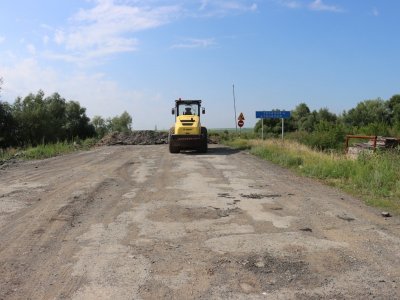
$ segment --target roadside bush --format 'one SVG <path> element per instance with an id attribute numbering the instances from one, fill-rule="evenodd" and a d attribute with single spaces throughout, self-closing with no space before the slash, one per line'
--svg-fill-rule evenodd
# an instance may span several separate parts
<path id="1" fill-rule="evenodd" d="M 31 147 L 22 152 L 22 157 L 25 159 L 40 159 L 47 158 L 55 156 L 74 151 L 75 150 L 74 145 L 73 143 L 61 142 L 57 143 L 44 145 L 39 145 L 35 147 Z"/>
<path id="2" fill-rule="evenodd" d="M 90 138 L 83 140 L 81 143 L 82 148 L 85 149 L 89 149 L 95 146 L 98 141 L 98 139 L 96 138 Z"/>
<path id="3" fill-rule="evenodd" d="M 333 150 L 340 151 L 344 149 L 344 144 L 346 132 L 344 128 L 340 126 L 325 125 L 319 124 L 316 131 L 310 132 L 303 131 L 293 132 L 287 135 L 287 139 L 294 140 L 308 146 L 314 149 L 322 151 Z"/>
<path id="4" fill-rule="evenodd" d="M 82 140 L 78 139 L 73 142 L 59 142 L 51 144 L 44 144 L 38 145 L 34 147 L 30 146 L 24 149 L 9 148 L 7 149 L 0 149 L 0 161 L 6 161 L 13 158 L 24 159 L 28 160 L 37 159 L 41 159 L 48 158 L 60 155 L 65 154 L 78 150 L 88 150 L 95 146 L 97 139 L 93 138 L 88 138 L 90 139 Z"/>
<path id="5" fill-rule="evenodd" d="M 371 123 L 367 125 L 359 128 L 359 130 L 358 130 L 360 134 L 371 136 L 390 136 L 390 127 L 387 125 L 389 124 L 381 123 Z"/>
<path id="6" fill-rule="evenodd" d="M 249 143 L 249 140 L 243 139 L 234 139 L 236 140 L 226 141 L 227 145 L 228 145 L 236 149 L 243 150 L 249 149 L 253 146 Z"/>
<path id="7" fill-rule="evenodd" d="M 400 198 L 400 165 L 399 154 L 396 150 L 392 152 L 378 152 L 371 154 L 363 154 L 358 157 L 357 162 L 356 169 L 354 172 L 354 176 L 353 180 L 356 187 L 361 190 L 372 190 L 373 194 L 388 197 L 395 196 Z"/>
<path id="8" fill-rule="evenodd" d="M 4 161 L 11 159 L 19 151 L 15 148 L 10 148 L 4 149 L 0 148 L 0 164 L 3 160 Z"/>
<path id="9" fill-rule="evenodd" d="M 309 134 L 304 141 L 304 143 L 312 148 L 323 151 L 328 150 L 342 150 L 344 147 L 344 143 L 345 137 L 343 133 L 333 130 L 328 131 L 316 131 Z"/>

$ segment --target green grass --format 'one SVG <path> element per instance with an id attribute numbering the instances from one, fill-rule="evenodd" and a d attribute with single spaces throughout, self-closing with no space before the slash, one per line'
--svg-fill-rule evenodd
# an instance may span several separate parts
<path id="1" fill-rule="evenodd" d="M 44 145 L 40 145 L 35 147 L 31 147 L 22 152 L 22 153 L 21 157 L 28 160 L 35 159 L 42 159 L 60 155 L 72 152 L 75 150 L 74 144 L 63 142 L 59 142 L 59 143 Z"/>
<path id="2" fill-rule="evenodd" d="M 0 150 L 0 161 L 5 161 L 14 158 L 28 160 L 41 159 L 48 158 L 56 156 L 73 152 L 79 150 L 87 150 L 94 146 L 96 142 L 96 139 L 85 139 L 87 140 L 79 141 L 74 143 L 68 142 L 60 142 L 52 144 L 40 145 L 33 147 L 29 147 L 23 150 L 14 149 Z"/>
<path id="3" fill-rule="evenodd" d="M 238 130 L 237 133 L 235 129 L 208 129 L 208 134 L 209 138 L 218 142 L 219 144 L 222 140 L 225 144 L 226 141 L 234 142 L 238 139 L 245 139 L 243 140 L 253 139 L 257 137 L 258 136 L 254 133 L 254 129 L 248 128 L 243 129 L 242 127 L 242 131 Z"/>
<path id="4" fill-rule="evenodd" d="M 226 142 L 227 143 L 233 148 L 241 150 L 251 149 L 252 147 L 252 146 L 249 142 L 249 140 L 243 139 L 238 139 L 240 138 L 236 139 Z"/>
<path id="5" fill-rule="evenodd" d="M 9 159 L 13 158 L 18 151 L 18 150 L 14 148 L 11 148 L 7 149 L 0 149 L 0 162 L 3 161 L 9 160 Z"/>
<path id="6" fill-rule="evenodd" d="M 250 149 L 250 153 L 272 162 L 291 169 L 304 176 L 315 178 L 333 186 L 338 187 L 362 199 L 369 205 L 386 209 L 398 214 L 400 214 L 400 152 L 396 151 L 390 152 L 380 152 L 362 155 L 355 159 L 349 159 L 344 154 L 336 153 L 326 153 L 313 150 L 303 145 L 293 141 L 269 140 L 265 141 L 236 139 L 236 140 L 225 142 L 230 146 L 237 149 Z"/>

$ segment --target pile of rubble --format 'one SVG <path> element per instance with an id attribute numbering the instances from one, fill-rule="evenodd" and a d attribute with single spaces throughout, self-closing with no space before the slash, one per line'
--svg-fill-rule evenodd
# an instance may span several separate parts
<path id="1" fill-rule="evenodd" d="M 398 147 L 400 144 L 400 139 L 391 137 L 377 137 L 377 141 L 376 146 L 378 148 L 392 149 Z"/>
<path id="2" fill-rule="evenodd" d="M 367 142 L 357 143 L 353 143 L 352 147 L 360 149 L 369 149 L 373 150 L 378 148 L 381 149 L 392 149 L 398 147 L 400 144 L 400 139 L 398 138 L 391 137 L 373 136 L 365 136 L 347 135 L 346 138 L 346 148 L 349 148 L 349 140 L 352 139 L 361 139 L 368 140 Z"/>
<path id="3" fill-rule="evenodd" d="M 386 137 L 381 137 L 379 136 L 374 139 L 369 140 L 368 142 L 362 143 L 357 143 L 353 146 L 360 148 L 367 149 L 381 148 L 379 149 L 391 149 L 395 148 L 400 145 L 399 144 L 400 140 L 396 138 Z"/>
<path id="4" fill-rule="evenodd" d="M 130 133 L 126 133 L 114 132 L 107 135 L 100 140 L 97 144 L 97 146 L 125 145 L 147 145 L 164 144 L 168 144 L 168 132 L 164 132 L 148 130 L 142 130 L 138 131 L 134 131 Z"/>
<path id="5" fill-rule="evenodd" d="M 366 136 L 346 135 L 346 152 L 349 158 L 356 158 L 361 153 L 373 153 L 377 149 L 386 150 L 398 148 L 400 145 L 400 139 L 392 137 L 372 136 Z M 367 142 L 363 142 L 353 143 L 350 147 L 349 142 L 352 139 L 362 139 L 367 140 Z"/>

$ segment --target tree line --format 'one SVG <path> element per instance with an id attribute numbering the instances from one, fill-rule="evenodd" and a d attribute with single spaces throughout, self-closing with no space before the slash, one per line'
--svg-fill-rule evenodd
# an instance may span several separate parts
<path id="1" fill-rule="evenodd" d="M 357 134 L 375 136 L 400 136 L 400 95 L 394 95 L 388 100 L 377 99 L 367 100 L 360 102 L 353 108 L 338 115 L 331 112 L 326 108 L 311 111 L 306 103 L 301 103 L 293 110 L 289 119 L 285 121 L 285 132 L 289 132 L 288 137 L 296 139 L 306 144 L 323 150 L 338 148 L 342 147 L 344 139 L 346 134 Z M 281 132 L 281 121 L 278 119 L 266 119 L 257 121 L 253 131 L 260 134 L 263 123 L 264 133 L 268 136 L 278 136 Z"/>
<path id="2" fill-rule="evenodd" d="M 99 116 L 94 116 L 92 122 L 86 114 L 86 108 L 82 107 L 78 101 L 68 101 L 59 94 L 55 93 L 46 97 L 43 91 L 39 90 L 36 94 L 31 93 L 24 98 L 18 97 L 13 104 L 6 103 L 0 100 L 0 148 L 33 146 L 61 141 L 72 141 L 78 139 L 84 139 L 94 137 L 100 138 L 109 132 L 114 131 L 128 132 L 131 131 L 132 117 L 126 112 L 113 118 L 105 119 Z M 1 79 L 0 81 L 0 91 L 1 89 Z"/>

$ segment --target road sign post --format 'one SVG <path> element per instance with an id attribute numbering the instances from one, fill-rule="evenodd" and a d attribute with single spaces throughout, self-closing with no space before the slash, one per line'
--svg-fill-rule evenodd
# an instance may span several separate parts
<path id="1" fill-rule="evenodd" d="M 261 119 L 261 139 L 264 140 L 264 119 Z"/>
<path id="2" fill-rule="evenodd" d="M 238 118 L 238 120 L 237 125 L 238 125 L 240 129 L 239 134 L 240 137 L 241 135 L 241 128 L 243 127 L 245 118 L 244 117 L 243 113 L 241 112 Z"/>
<path id="3" fill-rule="evenodd" d="M 280 118 L 282 121 L 282 139 L 283 141 L 284 133 L 284 119 L 286 119 L 290 118 L 291 114 L 291 112 L 289 111 L 256 111 L 256 118 L 258 118 L 262 119 L 262 140 L 264 135 L 263 130 L 263 119 L 275 119 Z"/>

